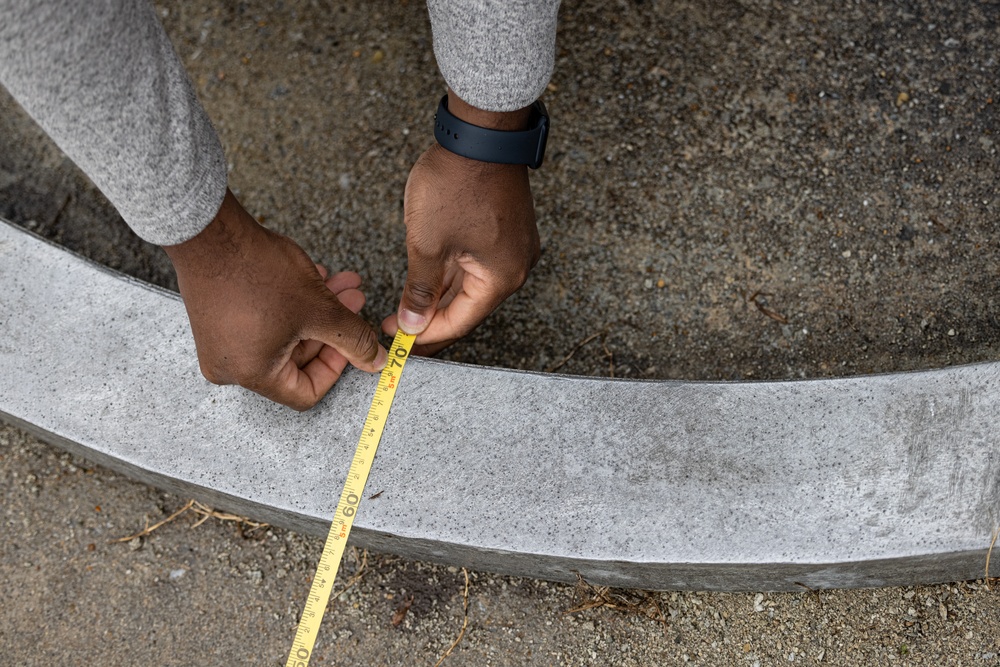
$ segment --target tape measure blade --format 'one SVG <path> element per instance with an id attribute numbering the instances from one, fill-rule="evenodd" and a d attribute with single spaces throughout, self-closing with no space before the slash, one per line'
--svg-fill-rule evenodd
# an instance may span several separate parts
<path id="1" fill-rule="evenodd" d="M 350 531 L 364 490 L 405 363 L 409 356 L 415 338 L 399 330 L 389 350 L 389 363 L 381 373 L 341 494 L 298 626 L 286 667 L 308 667 L 326 608 L 329 602 Z"/>

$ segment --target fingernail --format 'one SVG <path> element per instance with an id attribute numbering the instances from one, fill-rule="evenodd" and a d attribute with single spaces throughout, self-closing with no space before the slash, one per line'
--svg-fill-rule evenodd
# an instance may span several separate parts
<path id="1" fill-rule="evenodd" d="M 384 369 L 387 364 L 387 352 L 384 347 L 380 345 L 374 362 L 375 370 L 380 371 Z"/>
<path id="2" fill-rule="evenodd" d="M 410 310 L 404 309 L 400 309 L 398 316 L 398 321 L 399 327 L 409 334 L 419 334 L 425 327 L 427 322 L 427 318 Z"/>

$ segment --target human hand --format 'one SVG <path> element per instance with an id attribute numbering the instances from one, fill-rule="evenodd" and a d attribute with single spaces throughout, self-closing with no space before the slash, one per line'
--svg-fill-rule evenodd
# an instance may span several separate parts
<path id="1" fill-rule="evenodd" d="M 504 300 L 522 286 L 540 255 L 540 244 L 526 166 L 495 164 L 463 158 L 435 144 L 418 159 L 409 176 L 404 195 L 404 222 L 407 228 L 408 273 L 398 312 L 382 322 L 383 331 L 394 336 L 397 327 L 417 336 L 415 350 L 422 354 L 432 354 L 470 332 Z M 472 109 L 451 93 L 449 110 L 464 120 L 485 127 L 514 130 L 527 121 L 527 110 L 510 114 L 490 114 Z"/>
<path id="2" fill-rule="evenodd" d="M 202 373 L 213 383 L 240 385 L 296 410 L 306 410 L 316 404 L 333 386 L 349 362 L 363 370 L 375 372 L 384 368 L 388 354 L 378 343 L 376 333 L 356 314 L 365 303 L 358 274 L 343 272 L 330 276 L 290 239 L 261 227 L 228 191 L 217 217 L 200 234 L 182 244 L 164 247 L 174 266 L 193 332 Z"/>

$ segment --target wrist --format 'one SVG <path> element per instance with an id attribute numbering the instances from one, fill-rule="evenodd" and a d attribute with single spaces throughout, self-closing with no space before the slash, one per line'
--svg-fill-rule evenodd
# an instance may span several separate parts
<path id="1" fill-rule="evenodd" d="M 527 107 L 511 112 L 492 112 L 475 108 L 459 98 L 446 95 L 440 101 L 434 119 L 434 136 L 439 145 L 449 151 L 481 162 L 520 165 L 526 165 L 533 169 L 539 168 L 542 163 L 549 129 L 549 119 L 544 106 L 540 100 Z"/>
<path id="2" fill-rule="evenodd" d="M 465 102 L 449 87 L 448 92 L 448 109 L 451 114 L 463 121 L 470 124 L 489 129 L 507 131 L 521 131 L 527 129 L 532 110 L 531 106 L 509 112 L 496 112 L 481 110 Z"/>
<path id="3" fill-rule="evenodd" d="M 429 152 L 433 155 L 435 160 L 455 182 L 471 178 L 479 182 L 492 183 L 512 177 L 519 177 L 528 178 L 528 167 L 524 165 L 485 162 L 457 154 L 436 143 L 431 147 Z"/>
<path id="4" fill-rule="evenodd" d="M 228 256 L 244 254 L 240 250 L 264 229 L 245 210 L 228 188 L 222 204 L 214 219 L 195 236 L 182 243 L 163 247 L 177 271 L 186 271 L 215 268 L 214 274 Z"/>

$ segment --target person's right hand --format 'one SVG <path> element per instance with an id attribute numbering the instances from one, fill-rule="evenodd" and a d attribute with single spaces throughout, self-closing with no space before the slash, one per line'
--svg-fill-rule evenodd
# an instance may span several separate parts
<path id="1" fill-rule="evenodd" d="M 164 247 L 177 272 L 178 284 L 189 315 L 202 373 L 215 384 L 239 384 L 274 401 L 301 411 L 311 408 L 334 386 L 348 362 L 363 370 L 377 372 L 386 365 L 387 354 L 372 328 L 356 314 L 364 302 L 358 274 L 339 273 L 329 277 L 290 239 L 261 227 L 228 190 L 218 216 L 197 236 L 181 244 Z"/>
<path id="2" fill-rule="evenodd" d="M 527 166 L 479 162 L 450 152 L 436 143 L 421 155 L 410 172 L 404 195 L 404 219 L 408 258 L 407 278 L 397 312 L 383 320 L 382 331 L 393 336 L 398 328 L 417 336 L 414 353 L 431 355 L 472 331 L 507 298 L 523 285 L 540 255 L 540 244 Z M 531 108 L 501 114 L 474 109 L 449 90 L 448 111 L 472 124 L 503 130 L 524 130 Z"/>

